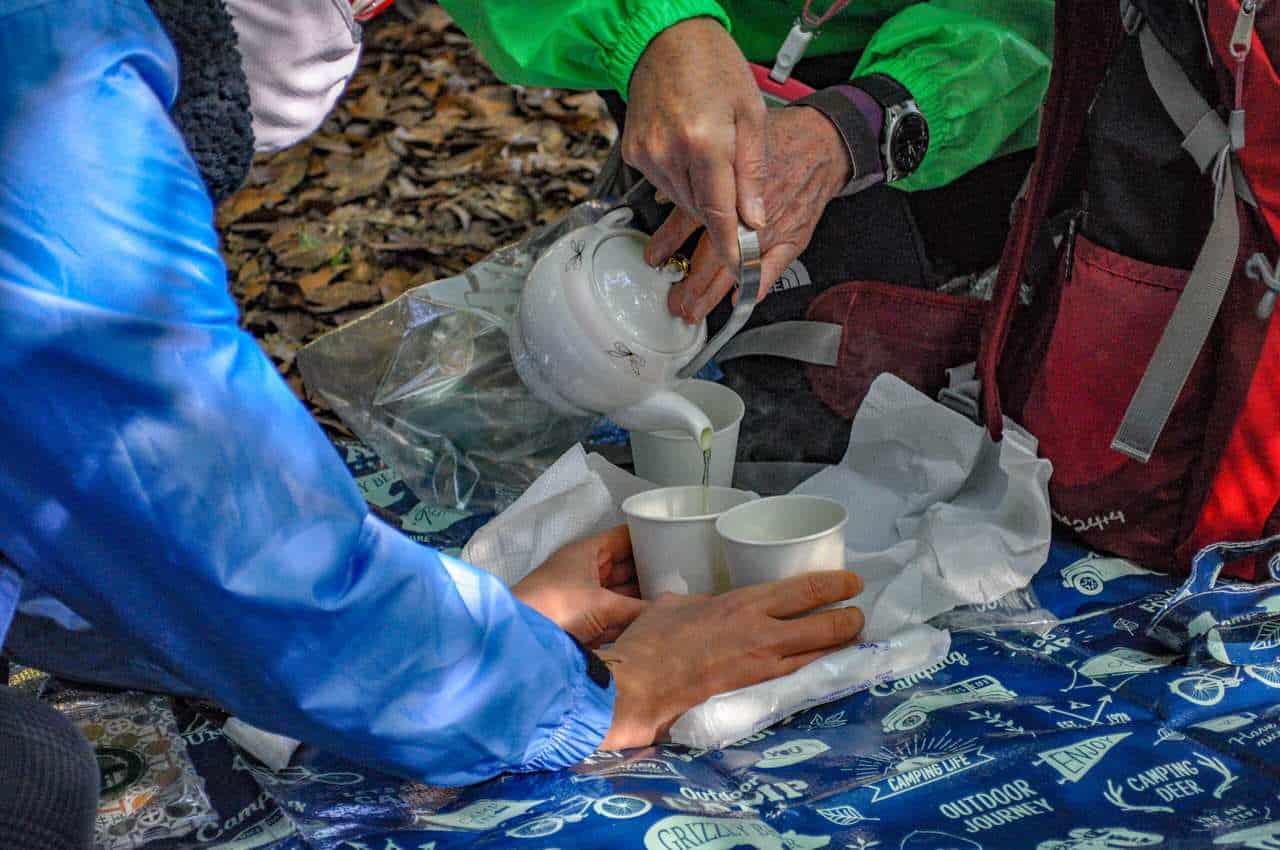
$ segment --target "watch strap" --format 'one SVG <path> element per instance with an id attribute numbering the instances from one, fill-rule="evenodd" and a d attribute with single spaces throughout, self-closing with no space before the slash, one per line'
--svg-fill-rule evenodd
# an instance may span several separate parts
<path id="1" fill-rule="evenodd" d="M 914 100 L 909 90 L 895 79 L 885 74 L 877 73 L 854 78 L 850 83 L 871 95 L 883 108 L 902 105 Z"/>
<path id="2" fill-rule="evenodd" d="M 837 196 L 843 197 L 857 192 L 883 179 L 884 172 L 880 154 L 879 135 L 856 102 L 845 93 L 833 88 L 827 88 L 812 93 L 798 100 L 792 102 L 791 106 L 807 106 L 818 110 L 834 125 L 842 139 L 851 162 L 851 178 Z"/>
<path id="3" fill-rule="evenodd" d="M 586 664 L 586 671 L 589 679 L 597 686 L 603 690 L 607 690 L 612 680 L 612 675 L 607 665 L 596 653 L 589 649 L 571 635 L 568 635 L 582 653 Z"/>

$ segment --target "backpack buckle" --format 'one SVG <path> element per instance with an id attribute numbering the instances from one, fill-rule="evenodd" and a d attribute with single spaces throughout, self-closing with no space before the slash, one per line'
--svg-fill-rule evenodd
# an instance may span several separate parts
<path id="1" fill-rule="evenodd" d="M 1139 31 L 1145 22 L 1145 15 L 1135 4 L 1132 0 L 1120 0 L 1120 14 L 1122 26 L 1128 35 L 1133 35 Z"/>
<path id="2" fill-rule="evenodd" d="M 976 424 L 981 424 L 981 383 L 976 374 L 976 362 L 971 362 L 946 370 L 949 384 L 938 393 L 938 401 L 948 408 L 964 416 Z"/>
<path id="3" fill-rule="evenodd" d="M 1272 269 L 1266 256 L 1260 252 L 1250 258 L 1245 267 L 1246 274 L 1251 279 L 1260 281 L 1268 289 L 1262 296 L 1255 311 L 1258 318 L 1265 321 L 1269 319 L 1273 312 L 1277 296 L 1280 292 L 1280 258 L 1277 259 L 1276 268 Z"/>

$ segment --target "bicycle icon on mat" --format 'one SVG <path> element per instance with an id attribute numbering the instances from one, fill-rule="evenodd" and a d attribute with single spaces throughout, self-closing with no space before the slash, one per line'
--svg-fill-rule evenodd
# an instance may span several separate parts
<path id="1" fill-rule="evenodd" d="M 615 794 L 599 798 L 582 795 L 575 795 L 567 799 L 559 809 L 507 831 L 507 836 L 526 839 L 540 838 L 552 835 L 562 830 L 566 824 L 582 822 L 590 811 L 609 819 L 622 820 L 638 817 L 651 810 L 652 804 L 643 798 L 620 794 Z"/>
<path id="2" fill-rule="evenodd" d="M 365 775 L 349 772 L 318 772 L 302 766 L 287 767 L 277 771 L 249 763 L 237 754 L 233 761 L 233 770 L 247 772 L 257 780 L 265 784 L 275 786 L 279 785 L 292 786 L 314 783 L 335 786 L 346 786 L 359 784 L 365 781 Z"/>
<path id="3" fill-rule="evenodd" d="M 1178 678 L 1169 683 L 1170 690 L 1187 701 L 1200 706 L 1213 706 L 1221 702 L 1227 690 L 1244 684 L 1244 675 L 1272 688 L 1280 689 L 1280 664 L 1265 665 L 1245 665 L 1241 667 L 1222 667 L 1215 670 L 1200 670 Z"/>

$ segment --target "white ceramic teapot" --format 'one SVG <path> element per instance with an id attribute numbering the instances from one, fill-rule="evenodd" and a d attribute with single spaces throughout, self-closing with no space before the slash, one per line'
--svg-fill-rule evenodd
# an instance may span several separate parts
<path id="1" fill-rule="evenodd" d="M 640 431 L 681 430 L 702 441 L 710 439 L 711 423 L 700 409 L 673 391 L 683 369 L 705 352 L 706 324 L 690 325 L 671 314 L 666 303 L 669 289 L 683 275 L 674 268 L 653 269 L 643 258 L 647 235 L 627 227 L 633 212 L 624 206 L 609 213 L 594 224 L 579 228 L 563 236 L 535 263 L 527 278 L 510 335 L 511 353 L 520 377 L 535 395 L 568 414 L 604 413 L 624 428 Z"/>

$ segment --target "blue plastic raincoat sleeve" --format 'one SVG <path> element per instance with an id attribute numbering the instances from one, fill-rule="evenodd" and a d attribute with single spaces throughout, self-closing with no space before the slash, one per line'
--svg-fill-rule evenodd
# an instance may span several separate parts
<path id="1" fill-rule="evenodd" d="M 339 457 L 252 339 L 238 327 L 205 188 L 168 113 L 178 77 L 173 49 L 143 0 L 0 0 L 0 318 L 0 545 L 22 572 L 107 636 L 149 649 L 151 660 L 250 722 L 416 780 L 445 785 L 468 784 L 502 772 L 557 768 L 577 762 L 595 749 L 609 726 L 614 692 L 591 683 L 582 652 L 562 630 L 518 601 L 492 576 L 412 542 L 370 515 Z"/>

